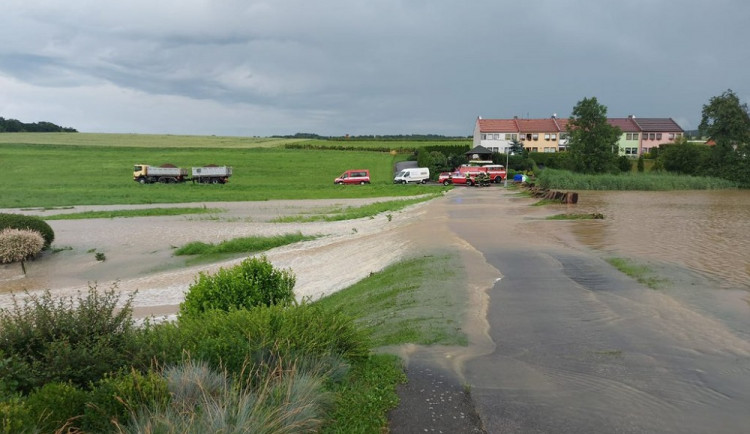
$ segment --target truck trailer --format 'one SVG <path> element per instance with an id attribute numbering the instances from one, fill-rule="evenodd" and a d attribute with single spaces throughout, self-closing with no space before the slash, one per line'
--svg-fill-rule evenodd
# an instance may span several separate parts
<path id="1" fill-rule="evenodd" d="M 228 178 L 232 175 L 232 168 L 228 166 L 216 166 L 194 167 L 189 174 L 188 169 L 176 167 L 170 165 L 158 166 L 153 166 L 142 164 L 135 164 L 133 170 L 133 180 L 142 184 L 159 183 L 180 183 L 190 181 L 199 183 L 222 184 L 228 182 Z"/>

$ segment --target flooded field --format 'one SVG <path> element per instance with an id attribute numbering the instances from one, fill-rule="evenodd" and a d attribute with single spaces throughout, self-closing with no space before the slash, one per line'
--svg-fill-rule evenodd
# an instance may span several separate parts
<path id="1" fill-rule="evenodd" d="M 595 224 L 573 224 L 573 233 L 579 241 L 593 248 L 619 256 L 661 261 L 685 267 L 714 279 L 724 288 L 738 288 L 750 290 L 750 191 L 726 191 L 631 192 L 584 192 L 575 212 L 598 212 L 605 215 L 605 219 Z"/>

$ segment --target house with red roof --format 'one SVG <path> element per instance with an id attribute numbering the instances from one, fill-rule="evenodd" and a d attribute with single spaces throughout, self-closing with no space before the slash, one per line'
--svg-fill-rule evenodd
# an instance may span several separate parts
<path id="1" fill-rule="evenodd" d="M 516 116 L 512 119 L 485 119 L 478 117 L 475 124 L 473 139 L 473 146 L 482 146 L 493 152 L 507 153 L 513 140 L 518 140 L 527 149 L 531 152 L 552 152 L 565 151 L 567 147 L 567 131 L 568 119 L 561 119 L 554 115 L 550 118 L 534 119 L 520 119 Z M 648 152 L 660 144 L 673 142 L 685 133 L 672 118 L 638 118 L 631 115 L 626 118 L 607 118 L 608 124 L 621 128 L 622 134 L 618 142 L 618 154 L 634 157 Z"/>

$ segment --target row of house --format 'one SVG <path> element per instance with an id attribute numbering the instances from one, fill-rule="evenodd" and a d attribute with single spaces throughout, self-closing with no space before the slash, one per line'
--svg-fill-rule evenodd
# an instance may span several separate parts
<path id="1" fill-rule="evenodd" d="M 511 119 L 484 119 L 478 117 L 474 128 L 473 141 L 474 146 L 481 146 L 495 152 L 507 153 L 513 141 L 518 141 L 531 152 L 558 152 L 567 150 L 567 125 L 569 120 L 554 115 L 550 118 L 542 119 L 526 119 L 515 117 Z M 638 156 L 647 153 L 653 148 L 657 148 L 660 144 L 671 143 L 684 134 L 683 130 L 672 118 L 639 118 L 631 115 L 626 118 L 608 118 L 608 124 L 621 128 L 622 134 L 618 142 L 619 154 L 629 156 Z"/>

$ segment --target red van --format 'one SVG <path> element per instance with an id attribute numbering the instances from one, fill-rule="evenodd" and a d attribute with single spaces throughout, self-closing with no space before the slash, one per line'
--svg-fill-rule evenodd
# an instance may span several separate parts
<path id="1" fill-rule="evenodd" d="M 370 177 L 369 170 L 365 169 L 358 170 L 347 170 L 334 180 L 334 184 L 340 185 L 347 184 L 370 184 Z"/>

